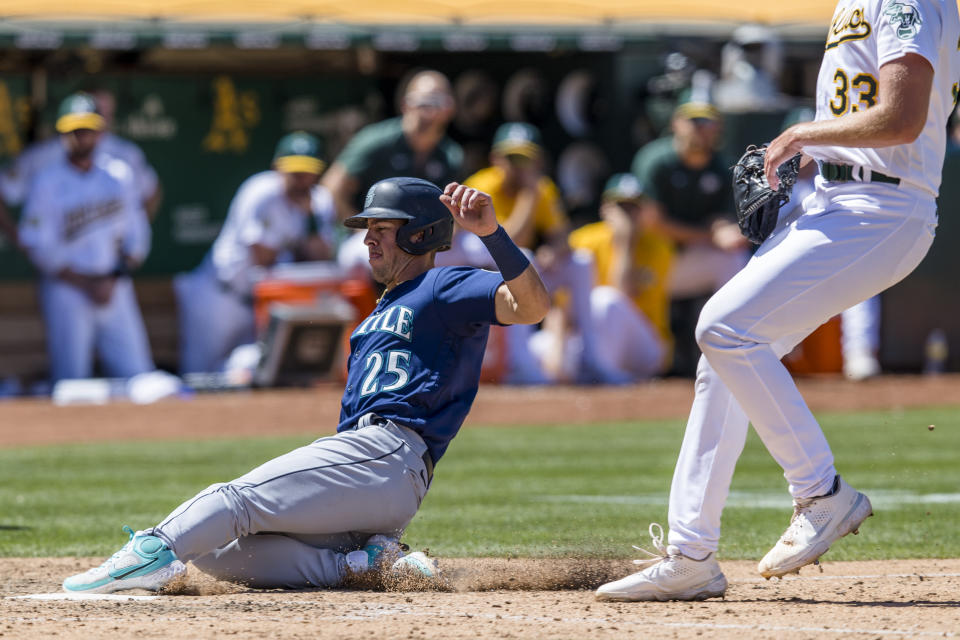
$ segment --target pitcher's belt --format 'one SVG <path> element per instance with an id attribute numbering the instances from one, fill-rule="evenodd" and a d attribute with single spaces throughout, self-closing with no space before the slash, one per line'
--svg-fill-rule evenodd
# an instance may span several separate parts
<path id="1" fill-rule="evenodd" d="M 829 181 L 837 181 L 841 182 L 848 181 L 877 182 L 899 185 L 901 181 L 899 178 L 893 177 L 874 171 L 864 169 L 862 166 L 856 167 L 849 165 L 823 162 L 819 165 L 821 177 Z M 869 178 L 869 180 L 865 179 L 865 173 Z"/>

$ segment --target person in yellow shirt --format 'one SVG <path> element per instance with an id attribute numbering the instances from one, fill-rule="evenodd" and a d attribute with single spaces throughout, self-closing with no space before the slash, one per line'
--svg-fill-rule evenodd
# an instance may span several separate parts
<path id="1" fill-rule="evenodd" d="M 551 179 L 544 174 L 544 154 L 539 129 L 527 123 L 511 122 L 501 126 L 495 134 L 490 158 L 491 166 L 481 170 L 469 177 L 465 183 L 491 195 L 500 223 L 518 246 L 532 250 L 542 243 L 561 253 L 569 251 L 566 240 L 569 229 L 569 223 L 557 188 Z"/>
<path id="2" fill-rule="evenodd" d="M 598 345 L 598 331 L 594 329 L 590 306 L 590 295 L 595 283 L 592 260 L 589 255 L 573 253 L 568 243 L 570 225 L 557 187 L 545 173 L 546 154 L 540 131 L 529 123 L 509 122 L 500 126 L 494 136 L 490 157 L 491 165 L 467 178 L 463 183 L 490 195 L 500 223 L 517 245 L 531 252 L 536 266 L 552 296 L 561 292 L 569 301 L 570 324 L 582 337 L 583 353 L 575 381 L 585 383 L 623 383 L 622 375 L 605 369 L 595 356 Z M 508 362 L 505 382 L 519 384 L 543 384 L 553 382 L 555 377 L 546 374 L 528 348 L 534 328 L 516 324 L 508 329 Z M 465 264 L 482 267 L 491 265 L 486 249 L 469 234 L 458 234 L 454 239 L 453 249 L 443 256 L 444 264 Z"/>
<path id="3" fill-rule="evenodd" d="M 579 228 L 570 235 L 569 242 L 574 249 L 589 252 L 595 261 L 598 286 L 590 294 L 593 325 L 604 329 L 597 343 L 596 357 L 606 369 L 620 372 L 634 381 L 647 379 L 663 372 L 669 364 L 672 341 L 669 326 L 669 300 L 668 285 L 674 250 L 672 241 L 649 227 L 656 210 L 644 195 L 640 182 L 634 175 L 625 173 L 612 176 L 606 185 L 602 196 L 601 221 Z"/>

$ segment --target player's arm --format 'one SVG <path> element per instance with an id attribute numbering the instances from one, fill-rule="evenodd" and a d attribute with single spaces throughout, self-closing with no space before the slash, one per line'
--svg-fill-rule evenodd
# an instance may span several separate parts
<path id="1" fill-rule="evenodd" d="M 505 283 L 496 291 L 495 308 L 497 320 L 504 324 L 532 324 L 540 322 L 545 316 L 550 307 L 550 297 L 537 271 L 497 222 L 490 195 L 454 182 L 447 185 L 441 199 L 461 227 L 478 235 L 487 247 L 501 272 Z"/>
<path id="2" fill-rule="evenodd" d="M 334 200 L 338 218 L 343 220 L 358 213 L 353 203 L 360 186 L 359 180 L 348 172 L 347 168 L 339 162 L 334 162 L 323 175 L 321 184 L 329 190 Z"/>
<path id="3" fill-rule="evenodd" d="M 765 157 L 765 172 L 769 185 L 775 189 L 780 184 L 775 169 L 806 146 L 828 146 L 874 148 L 910 143 L 918 138 L 926 124 L 934 74 L 934 70 L 930 62 L 919 54 L 909 53 L 880 67 L 877 104 L 873 107 L 830 120 L 802 123 L 792 126 L 771 142 Z"/>

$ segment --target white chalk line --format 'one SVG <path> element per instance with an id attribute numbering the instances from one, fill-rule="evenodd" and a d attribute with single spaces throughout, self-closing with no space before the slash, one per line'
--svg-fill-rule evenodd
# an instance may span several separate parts
<path id="1" fill-rule="evenodd" d="M 624 495 L 542 495 L 530 497 L 532 501 L 554 503 L 663 506 L 668 505 L 668 496 L 665 492 L 656 494 Z M 874 506 L 880 508 L 893 509 L 905 506 L 915 506 L 919 504 L 960 504 L 960 493 L 937 493 L 921 494 L 909 491 L 893 490 L 869 490 L 865 490 Z M 731 491 L 725 506 L 732 508 L 743 508 L 788 510 L 792 508 L 792 500 L 785 491 L 776 492 L 766 491 Z"/>
<path id="2" fill-rule="evenodd" d="M 148 601 L 161 599 L 161 596 L 153 595 L 129 595 L 107 594 L 77 594 L 71 593 L 51 592 L 53 593 L 32 594 L 16 596 L 11 597 L 11 599 L 34 600 L 63 601 Z"/>
<path id="3" fill-rule="evenodd" d="M 956 577 L 960 577 L 960 573 L 910 573 L 908 574 L 885 574 L 863 575 L 819 575 L 785 576 L 779 579 L 782 581 L 796 581 L 819 580 L 824 581 L 845 580 L 868 579 L 901 578 L 911 578 L 923 580 L 933 578 Z M 734 583 L 757 583 L 772 582 L 774 579 L 758 578 L 750 578 L 730 579 L 729 582 Z"/>

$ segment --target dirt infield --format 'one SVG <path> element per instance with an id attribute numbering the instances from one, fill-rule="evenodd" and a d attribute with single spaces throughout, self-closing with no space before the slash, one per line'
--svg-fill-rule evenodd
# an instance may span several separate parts
<path id="1" fill-rule="evenodd" d="M 731 583 L 725 599 L 697 603 L 612 604 L 595 602 L 591 591 L 601 583 L 631 571 L 629 562 L 593 560 L 441 559 L 445 582 L 384 591 L 356 590 L 262 592 L 214 582 L 192 568 L 187 580 L 162 596 L 130 591 L 140 599 L 66 601 L 17 598 L 57 592 L 62 578 L 100 562 L 102 558 L 10 559 L 0 559 L 0 638 L 265 638 L 422 638 L 426 640 L 466 638 L 568 639 L 671 638 L 904 638 L 960 636 L 960 560 L 916 560 L 840 563 L 825 561 L 822 572 L 813 567 L 804 569 L 801 577 L 769 581 L 759 579 L 752 562 L 721 563 Z M 203 438 L 282 434 L 319 434 L 331 432 L 338 416 L 340 389 L 333 388 L 197 396 L 144 407 L 121 403 L 96 407 L 54 407 L 45 401 L 25 400 L 0 403 L 0 447 L 145 438 Z M 481 391 L 468 425 L 583 423 L 595 421 L 685 417 L 693 393 L 691 380 L 668 380 L 640 387 L 520 389 L 485 387 Z M 960 375 L 931 378 L 886 377 L 854 385 L 834 378 L 801 380 L 801 388 L 813 410 L 895 409 L 928 405 L 960 405 Z"/>
<path id="2" fill-rule="evenodd" d="M 718 639 L 775 638 L 902 638 L 957 637 L 960 625 L 960 560 L 825 563 L 823 572 L 807 567 L 799 578 L 765 581 L 755 575 L 753 563 L 721 563 L 731 583 L 725 599 L 694 603 L 600 603 L 588 591 L 607 578 L 630 570 L 626 562 L 579 561 L 481 560 L 444 561 L 440 566 L 450 573 L 453 590 L 438 592 L 303 591 L 297 592 L 256 592 L 212 582 L 193 570 L 181 592 L 196 595 L 165 595 L 144 600 L 72 601 L 23 600 L 12 596 L 54 592 L 63 576 L 89 566 L 89 559 L 6 560 L 0 560 L 4 584 L 0 610 L 0 635 L 12 638 L 58 637 L 67 640 L 110 637 L 179 638 L 340 638 L 345 640 L 378 638 L 467 639 L 509 638 L 526 639 L 714 638 Z"/>

